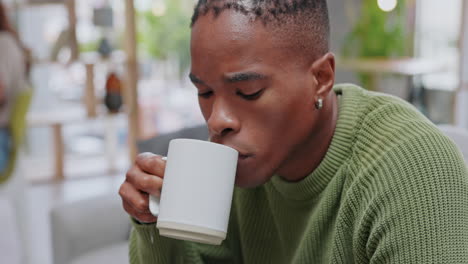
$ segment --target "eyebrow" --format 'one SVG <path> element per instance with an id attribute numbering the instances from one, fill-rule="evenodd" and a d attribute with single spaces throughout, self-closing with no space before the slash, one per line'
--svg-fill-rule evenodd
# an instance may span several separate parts
<path id="1" fill-rule="evenodd" d="M 254 72 L 241 72 L 237 73 L 233 73 L 225 74 L 225 76 L 224 78 L 226 82 L 231 83 L 259 80 L 266 79 L 268 78 L 268 76 Z"/>
<path id="2" fill-rule="evenodd" d="M 266 79 L 269 77 L 268 76 L 254 72 L 240 72 L 236 73 L 229 73 L 224 75 L 224 78 L 225 82 L 232 83 L 233 83 L 258 80 Z M 189 77 L 192 83 L 197 84 L 207 85 L 205 82 L 192 73 L 191 74 L 190 72 Z"/>
<path id="3" fill-rule="evenodd" d="M 189 77 L 192 83 L 199 84 L 207 85 L 203 82 L 203 81 L 193 74 L 191 73 L 190 72 Z"/>

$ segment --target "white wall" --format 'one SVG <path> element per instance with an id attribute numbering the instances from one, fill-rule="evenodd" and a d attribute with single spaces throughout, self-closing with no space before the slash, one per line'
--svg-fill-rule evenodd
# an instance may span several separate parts
<path id="1" fill-rule="evenodd" d="M 455 124 L 461 127 L 468 128 L 468 5 L 467 1 L 463 1 L 462 27 L 462 30 L 460 42 L 461 53 L 460 64 L 460 90 L 458 94 L 456 99 L 455 120 Z"/>

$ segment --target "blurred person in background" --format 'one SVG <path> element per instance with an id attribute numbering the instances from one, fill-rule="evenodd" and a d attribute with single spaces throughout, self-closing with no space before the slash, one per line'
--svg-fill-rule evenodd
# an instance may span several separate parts
<path id="1" fill-rule="evenodd" d="M 30 68 L 29 57 L 29 51 L 22 43 L 19 38 L 18 34 L 13 28 L 9 22 L 5 5 L 0 1 L 0 174 L 6 169 L 9 159 L 11 147 L 11 136 L 9 130 L 10 116 L 15 97 L 22 91 L 27 88 L 27 77 Z"/>

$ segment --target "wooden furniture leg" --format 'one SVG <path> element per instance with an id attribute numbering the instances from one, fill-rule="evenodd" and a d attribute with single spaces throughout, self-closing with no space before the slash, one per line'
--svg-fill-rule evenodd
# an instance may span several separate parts
<path id="1" fill-rule="evenodd" d="M 57 123 L 52 125 L 53 131 L 54 148 L 55 154 L 55 180 L 60 181 L 64 180 L 64 155 L 65 155 L 64 151 L 64 147 L 62 131 L 62 124 Z"/>

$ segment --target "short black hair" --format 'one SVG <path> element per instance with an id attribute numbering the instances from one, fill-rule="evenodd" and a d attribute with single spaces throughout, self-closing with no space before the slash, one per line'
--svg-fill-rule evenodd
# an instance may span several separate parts
<path id="1" fill-rule="evenodd" d="M 315 57 L 323 55 L 329 51 L 329 44 L 330 30 L 328 9 L 326 0 L 199 0 L 195 7 L 192 19 L 191 26 L 193 27 L 200 16 L 204 16 L 211 12 L 216 17 L 226 10 L 233 10 L 250 17 L 254 20 L 261 20 L 265 26 L 272 24 L 276 34 L 287 34 L 283 36 L 290 41 L 300 44 L 296 48 L 305 52 L 310 52 Z"/>

